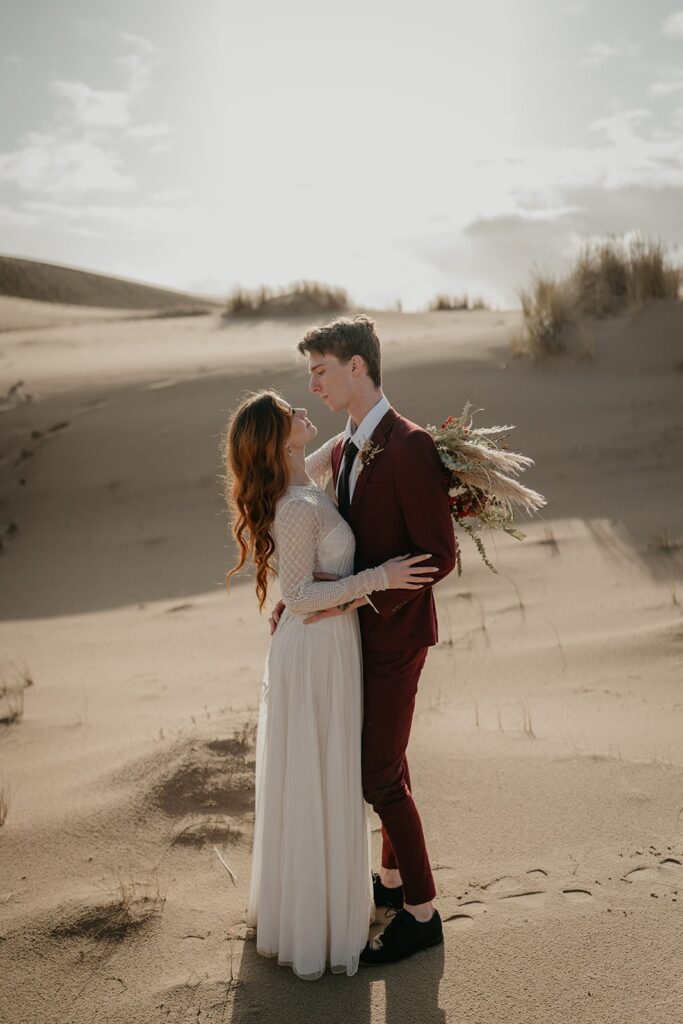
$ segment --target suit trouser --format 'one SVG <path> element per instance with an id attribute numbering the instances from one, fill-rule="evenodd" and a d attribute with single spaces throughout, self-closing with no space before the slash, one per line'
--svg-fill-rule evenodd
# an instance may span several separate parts
<path id="1" fill-rule="evenodd" d="M 436 892 L 419 815 L 412 796 L 406 753 L 412 721 L 418 682 L 428 651 L 427 647 L 403 651 L 380 651 L 363 649 L 363 695 L 364 711 L 362 741 L 362 780 L 364 797 L 371 805 L 382 821 L 382 867 L 399 869 L 402 881 L 405 902 L 414 905 L 431 901 Z"/>

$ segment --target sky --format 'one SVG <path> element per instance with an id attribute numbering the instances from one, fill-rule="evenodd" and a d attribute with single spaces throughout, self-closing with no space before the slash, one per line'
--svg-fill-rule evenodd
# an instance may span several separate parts
<path id="1" fill-rule="evenodd" d="M 513 308 L 535 269 L 560 274 L 586 239 L 641 230 L 663 241 L 679 261 L 683 239 L 683 3 L 658 0 L 481 0 L 477 3 L 454 0 L 349 0 L 334 5 L 315 0 L 116 0 L 23 0 L 0 13 L 0 251 L 215 295 L 266 284 L 276 288 L 307 278 L 346 288 L 358 305 L 420 309 L 438 292 L 479 294 L 499 308 Z"/>

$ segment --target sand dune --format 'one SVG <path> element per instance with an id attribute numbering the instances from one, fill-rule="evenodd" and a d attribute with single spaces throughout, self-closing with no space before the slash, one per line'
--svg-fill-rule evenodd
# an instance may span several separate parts
<path id="1" fill-rule="evenodd" d="M 15 257 L 0 255 L 0 295 L 48 303 L 132 310 L 180 307 L 207 309 L 218 305 L 215 300 L 160 287 L 151 286 L 132 280 L 89 272 L 81 269 Z"/>
<path id="2" fill-rule="evenodd" d="M 0 1014 L 9 1021 L 172 1021 L 317 1020 L 370 1022 L 412 1020 L 416 998 L 424 1022 L 672 1022 L 680 1020 L 680 942 L 683 881 L 682 782 L 683 521 L 681 303 L 670 302 L 595 326 L 595 358 L 569 355 L 535 366 L 508 353 L 517 313 L 378 314 L 387 395 L 406 415 L 421 423 L 439 421 L 469 400 L 483 409 L 476 421 L 515 424 L 514 443 L 537 460 L 524 480 L 549 498 L 544 515 L 523 526 L 528 538 L 488 544 L 500 574 L 489 573 L 464 537 L 462 578 L 452 575 L 437 588 L 442 642 L 431 651 L 421 685 L 411 747 L 412 773 L 429 843 L 447 935 L 445 946 L 392 969 L 324 979 L 311 987 L 257 954 L 244 925 L 253 817 L 254 722 L 268 635 L 248 578 L 225 593 L 224 574 L 232 559 L 222 500 L 218 441 L 229 410 L 243 392 L 268 383 L 308 410 L 325 438 L 340 425 L 306 390 L 305 366 L 292 353 L 307 321 L 223 323 L 219 315 L 163 320 L 60 321 L 60 306 L 50 322 L 0 334 L 2 553 L 0 648 L 4 686 L 0 754 L 9 809 L 0 833 Z"/>

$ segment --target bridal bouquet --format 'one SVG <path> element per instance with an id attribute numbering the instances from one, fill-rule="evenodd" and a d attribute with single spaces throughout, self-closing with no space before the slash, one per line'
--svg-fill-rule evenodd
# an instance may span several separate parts
<path id="1" fill-rule="evenodd" d="M 514 426 L 473 427 L 472 422 L 471 403 L 467 402 L 460 417 L 449 416 L 440 427 L 426 425 L 434 441 L 449 487 L 449 503 L 454 526 L 462 528 L 473 540 L 484 562 L 494 572 L 498 572 L 489 560 L 479 532 L 483 528 L 503 531 L 522 541 L 525 535 L 514 526 L 514 516 L 517 509 L 531 513 L 546 505 L 546 500 L 541 494 L 526 487 L 513 478 L 533 462 L 532 458 L 510 450 L 505 443 L 506 431 L 513 430 Z M 456 566 L 459 576 L 462 572 L 460 549 L 458 545 Z"/>

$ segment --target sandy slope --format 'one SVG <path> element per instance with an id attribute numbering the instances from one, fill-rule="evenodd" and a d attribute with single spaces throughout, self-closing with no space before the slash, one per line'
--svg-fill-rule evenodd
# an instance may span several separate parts
<path id="1" fill-rule="evenodd" d="M 500 575 L 490 573 L 464 538 L 462 578 L 452 575 L 437 589 L 442 636 L 423 675 L 411 745 L 412 771 L 438 882 L 446 945 L 398 967 L 306 984 L 257 955 L 244 927 L 253 813 L 253 724 L 268 636 L 248 579 L 225 594 L 224 573 L 229 561 L 217 445 L 229 409 L 244 390 L 269 383 L 309 410 L 326 438 L 339 423 L 307 393 L 304 368 L 292 353 L 305 322 L 263 322 L 225 327 L 216 316 L 163 320 L 55 319 L 0 334 L 1 459 L 0 652 L 8 694 L 2 714 L 18 704 L 22 662 L 33 682 L 22 689 L 24 715 L 0 735 L 0 763 L 11 806 L 0 832 L 0 1017 L 9 1021 L 245 1021 L 249 1020 L 412 1021 L 438 1022 L 676 1022 L 681 1019 L 680 952 L 683 875 L 683 615 L 682 499 L 681 306 L 663 302 L 636 322 L 617 319 L 596 328 L 594 360 L 567 357 L 538 367 L 511 358 L 507 347 L 516 314 L 377 315 L 384 346 L 385 389 L 392 402 L 417 422 L 438 421 L 470 399 L 485 410 L 476 421 L 516 424 L 515 442 L 538 461 L 526 480 L 550 499 L 544 516 L 526 525 L 527 539 L 489 545 Z M 121 908 L 119 878 L 130 902 Z M 234 885 L 216 850 L 235 874 Z"/>
<path id="2" fill-rule="evenodd" d="M 123 278 L 89 272 L 78 268 L 4 255 L 0 255 L 0 296 L 57 304 L 118 309 L 154 309 L 183 307 L 204 309 L 217 306 L 215 300 Z"/>

